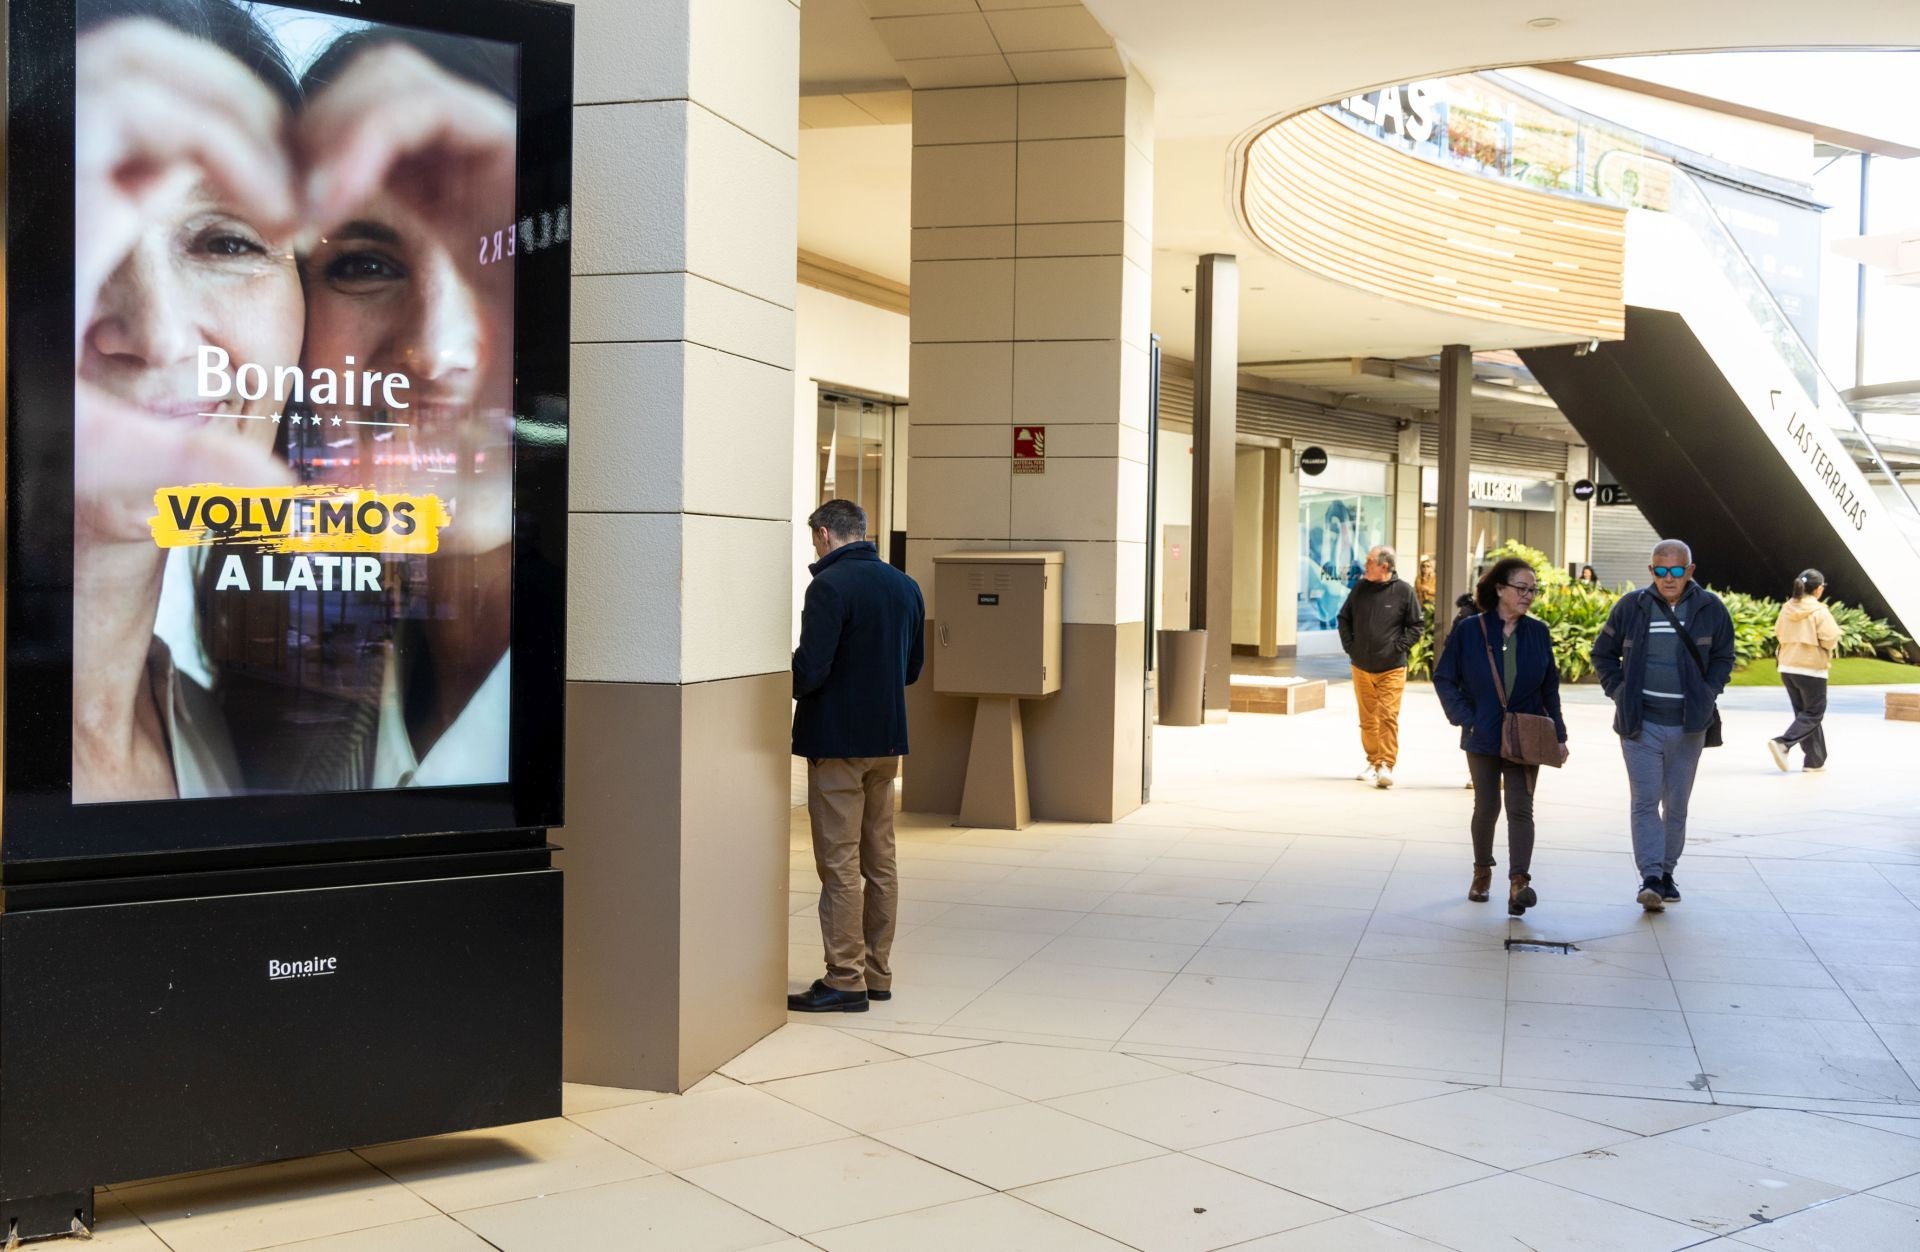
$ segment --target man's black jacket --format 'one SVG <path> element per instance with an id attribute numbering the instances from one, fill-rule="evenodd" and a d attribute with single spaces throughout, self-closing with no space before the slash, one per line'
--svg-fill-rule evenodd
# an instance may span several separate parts
<path id="1" fill-rule="evenodd" d="M 1624 738 L 1634 738 L 1642 734 L 1647 645 L 1652 620 L 1659 615 L 1657 588 L 1650 586 L 1618 598 L 1590 651 L 1590 658 L 1604 691 L 1615 703 L 1614 731 Z M 1683 591 L 1682 602 L 1689 602 L 1686 633 L 1706 663 L 1705 675 L 1682 639 L 1677 664 L 1684 699 L 1682 728 L 1685 733 L 1700 733 L 1708 727 L 1737 660 L 1735 628 L 1723 600 L 1696 582 L 1689 581 Z"/>
<path id="2" fill-rule="evenodd" d="M 875 544 L 863 541 L 837 548 L 809 567 L 813 577 L 805 595 L 800 644 L 793 656 L 793 693 L 796 703 L 792 734 L 792 753 L 811 759 L 900 756 L 908 752 L 905 688 L 919 678 L 924 656 L 924 600 L 915 581 L 880 560 Z"/>
<path id="3" fill-rule="evenodd" d="M 1407 666 L 1411 648 L 1423 631 L 1423 613 L 1413 588 L 1395 576 L 1383 582 L 1357 581 L 1338 614 L 1338 627 L 1342 645 L 1355 668 L 1370 673 L 1381 673 Z"/>

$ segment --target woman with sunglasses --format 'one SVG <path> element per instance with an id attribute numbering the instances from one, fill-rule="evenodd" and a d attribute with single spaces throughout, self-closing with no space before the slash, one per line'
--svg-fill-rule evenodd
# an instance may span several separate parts
<path id="1" fill-rule="evenodd" d="M 1475 794 L 1471 828 L 1475 867 L 1467 898 L 1481 903 L 1489 899 L 1493 866 L 1493 831 L 1504 803 L 1509 844 L 1509 915 L 1518 916 L 1538 902 L 1530 871 L 1534 840 L 1533 793 L 1539 766 L 1517 764 L 1501 758 L 1502 716 L 1508 711 L 1550 716 L 1564 750 L 1567 734 L 1562 714 L 1550 632 L 1544 624 L 1528 615 L 1539 587 L 1536 571 L 1522 559 L 1510 557 L 1496 562 L 1478 582 L 1475 599 L 1481 612 L 1454 626 L 1432 677 L 1435 689 L 1450 722 L 1459 727 Z"/>

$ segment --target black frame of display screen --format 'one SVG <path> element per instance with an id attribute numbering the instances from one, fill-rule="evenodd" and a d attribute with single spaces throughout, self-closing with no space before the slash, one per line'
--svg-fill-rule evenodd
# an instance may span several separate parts
<path id="1" fill-rule="evenodd" d="M 73 380 L 75 0 L 13 0 L 8 7 L 6 534 L 4 799 L 0 803 L 0 860 L 10 881 L 87 870 L 86 861 L 111 857 L 116 871 L 133 857 L 177 864 L 187 852 L 210 864 L 298 859 L 298 846 L 327 845 L 335 855 L 409 851 L 447 842 L 434 836 L 531 830 L 559 824 L 562 817 L 570 248 L 566 239 L 516 256 L 510 782 L 475 786 L 240 796 L 74 805 L 71 800 L 74 549 L 74 384 Z M 521 60 L 516 218 L 571 208 L 573 9 L 541 0 L 268 0 L 282 7 L 517 44 Z M 392 836 L 422 836 L 396 846 Z"/>

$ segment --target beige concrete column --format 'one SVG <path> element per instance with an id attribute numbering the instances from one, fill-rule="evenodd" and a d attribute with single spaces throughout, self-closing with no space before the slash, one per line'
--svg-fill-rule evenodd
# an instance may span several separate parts
<path id="1" fill-rule="evenodd" d="M 785 1021 L 791 481 L 795 280 L 798 10 L 790 0 L 578 0 L 567 764 L 567 826 L 554 834 L 566 875 L 565 1077 L 575 1082 L 681 1091 Z"/>
<path id="2" fill-rule="evenodd" d="M 1259 655 L 1268 659 L 1280 655 L 1282 613 L 1293 611 L 1292 597 L 1281 598 L 1279 573 L 1283 562 L 1284 539 L 1293 534 L 1293 527 L 1282 523 L 1286 520 L 1281 512 L 1282 480 L 1289 452 L 1281 447 L 1263 448 L 1261 483 L 1262 500 L 1260 582 L 1262 590 Z"/>
<path id="3" fill-rule="evenodd" d="M 1300 531 L 1299 476 L 1295 449 L 1290 445 L 1276 452 L 1277 491 L 1273 533 L 1276 539 L 1276 555 L 1274 591 L 1277 605 L 1276 655 L 1296 656 L 1298 645 L 1298 598 L 1300 590 Z"/>
<path id="4" fill-rule="evenodd" d="M 1393 523 L 1391 544 L 1395 548 L 1401 577 L 1410 583 L 1417 577 L 1421 515 L 1421 470 L 1419 465 L 1398 460 L 1390 469 L 1390 488 L 1393 494 Z"/>
<path id="5" fill-rule="evenodd" d="M 940 615 L 931 576 L 935 553 L 964 549 L 1058 549 L 1065 552 L 1064 690 L 1024 706 L 1031 805 L 1036 819 L 1109 820 L 1138 806 L 1140 793 L 1152 136 L 1151 88 L 1136 76 L 1085 81 L 914 92 L 911 438 L 908 568 L 927 594 L 930 617 Z M 910 693 L 911 756 L 904 771 L 907 808 L 956 812 L 968 747 L 972 702 L 935 696 L 925 679 Z M 1046 429 L 1045 474 L 1011 473 L 1013 434 L 1024 423 Z"/>
<path id="6" fill-rule="evenodd" d="M 1572 484 L 1591 477 L 1591 454 L 1588 446 L 1576 444 L 1568 447 L 1565 480 L 1559 488 L 1563 511 L 1562 544 L 1562 564 L 1571 563 L 1576 566 L 1591 562 L 1591 500 L 1581 501 L 1574 498 L 1571 489 Z"/>
<path id="7" fill-rule="evenodd" d="M 1410 583 L 1417 577 L 1423 512 L 1419 425 L 1409 422 L 1399 431 L 1396 456 L 1391 483 L 1394 492 L 1393 541 L 1401 563 L 1401 576 Z"/>
<path id="8" fill-rule="evenodd" d="M 1260 647 L 1265 616 L 1263 602 L 1268 594 L 1268 584 L 1262 579 L 1266 553 L 1264 545 L 1264 449 L 1256 446 L 1239 446 L 1234 451 L 1231 506 L 1232 511 L 1231 620 L 1233 645 Z"/>

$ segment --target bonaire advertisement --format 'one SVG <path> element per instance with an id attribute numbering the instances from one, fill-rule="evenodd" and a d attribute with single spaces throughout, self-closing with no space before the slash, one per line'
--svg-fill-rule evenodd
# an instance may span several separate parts
<path id="1" fill-rule="evenodd" d="M 514 294 L 516 137 L 520 66 L 515 46 L 246 0 L 79 0 L 76 49 L 73 748 L 74 803 L 487 785 L 508 782 L 512 633 Z"/>

